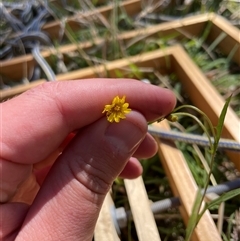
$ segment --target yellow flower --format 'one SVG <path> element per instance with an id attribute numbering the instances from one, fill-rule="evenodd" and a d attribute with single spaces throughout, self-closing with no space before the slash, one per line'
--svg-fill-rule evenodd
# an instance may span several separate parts
<path id="1" fill-rule="evenodd" d="M 126 118 L 126 114 L 130 112 L 131 110 L 131 109 L 127 107 L 129 107 L 129 103 L 125 103 L 125 96 L 124 96 L 121 98 L 118 97 L 120 96 L 115 96 L 112 102 L 113 103 L 109 105 L 105 105 L 105 107 L 102 113 L 106 112 L 107 120 L 112 123 L 113 122 L 120 122 L 120 119 L 124 119 Z"/>

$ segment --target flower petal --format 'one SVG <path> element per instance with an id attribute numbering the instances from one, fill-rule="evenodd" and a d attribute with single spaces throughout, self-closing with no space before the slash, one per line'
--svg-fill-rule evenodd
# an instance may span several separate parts
<path id="1" fill-rule="evenodd" d="M 125 115 L 131 111 L 131 109 L 127 107 L 129 107 L 129 103 L 125 103 L 125 98 L 127 97 L 123 96 L 122 98 L 119 98 L 119 96 L 117 96 L 112 100 L 112 104 L 110 105 L 105 105 L 105 107 L 102 113 L 106 112 L 107 120 L 112 123 L 114 121 L 118 123 L 121 119 L 125 119 L 126 117 Z"/>

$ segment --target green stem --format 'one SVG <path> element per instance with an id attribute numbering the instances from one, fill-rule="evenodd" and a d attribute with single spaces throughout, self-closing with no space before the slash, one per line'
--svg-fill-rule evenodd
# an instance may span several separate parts
<path id="1" fill-rule="evenodd" d="M 172 113 L 172 114 L 176 114 L 177 111 L 182 109 L 185 108 L 189 108 L 194 110 L 203 116 L 207 122 L 210 129 L 212 133 L 213 138 L 215 135 L 215 133 L 212 123 L 207 115 L 202 111 L 198 108 L 194 106 L 190 105 L 183 105 L 181 106 L 180 106 L 174 109 Z"/>
<path id="2" fill-rule="evenodd" d="M 186 116 L 190 117 L 196 121 L 200 126 L 206 134 L 210 144 L 210 149 L 212 149 L 214 147 L 212 142 L 211 137 L 208 132 L 206 128 L 198 118 L 191 114 L 183 112 L 176 112 L 178 113 L 174 113 L 174 115 L 179 116 Z"/>

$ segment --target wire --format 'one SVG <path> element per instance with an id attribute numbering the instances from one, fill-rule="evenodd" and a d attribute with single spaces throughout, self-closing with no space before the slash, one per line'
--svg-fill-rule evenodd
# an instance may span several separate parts
<path id="1" fill-rule="evenodd" d="M 209 141 L 207 137 L 193 134 L 189 134 L 175 131 L 169 131 L 154 127 L 150 125 L 148 127 L 148 132 L 154 136 L 160 137 L 161 138 L 170 140 L 175 141 L 179 141 L 191 144 L 195 144 L 201 146 L 205 146 L 205 147 L 209 146 Z M 233 151 L 240 152 L 240 143 L 233 140 L 221 138 L 218 145 L 218 148 L 223 149 L 225 149 Z M 213 137 L 212 140 L 213 142 Z"/>
<path id="2" fill-rule="evenodd" d="M 53 71 L 46 61 L 42 56 L 39 50 L 39 46 L 36 45 L 33 49 L 32 52 L 32 54 L 35 59 L 42 69 L 46 75 L 49 82 L 50 81 L 55 81 L 56 79 L 56 77 Z"/>
<path id="3" fill-rule="evenodd" d="M 124 207 L 120 207 L 116 209 L 111 209 L 112 217 L 114 221 L 115 225 L 119 225 L 115 228 L 118 230 L 127 226 L 127 224 L 128 220 L 132 219 L 132 214 L 131 210 L 126 211 Z M 175 207 L 179 207 L 181 204 L 180 198 L 178 197 L 173 197 L 171 198 L 170 198 L 158 201 L 151 204 L 151 209 L 154 215 L 155 214 L 160 213 L 167 210 L 167 209 Z M 207 189 L 206 193 L 214 193 L 220 195 L 224 193 L 235 189 L 240 188 L 240 178 L 237 178 L 237 179 L 220 184 L 215 186 L 211 186 Z"/>

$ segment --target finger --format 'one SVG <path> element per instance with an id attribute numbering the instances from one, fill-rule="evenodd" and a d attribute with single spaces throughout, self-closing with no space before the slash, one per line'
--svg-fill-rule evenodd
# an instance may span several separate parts
<path id="1" fill-rule="evenodd" d="M 71 133 L 67 135 L 67 136 L 60 145 L 59 147 L 52 152 L 43 160 L 34 164 L 34 170 L 40 170 L 45 167 L 50 166 L 54 163 L 57 158 L 65 148 L 75 135 L 77 133 Z"/>
<path id="2" fill-rule="evenodd" d="M 0 203 L 4 203 L 8 201 L 13 198 L 19 186 L 28 179 L 32 172 L 32 166 L 27 164 L 22 164 L 10 162 L 6 160 L 0 158 L 0 178 L 1 182 L 0 191 Z"/>
<path id="3" fill-rule="evenodd" d="M 158 146 L 155 139 L 154 139 L 148 132 L 146 136 L 140 145 L 139 147 L 134 154 L 134 157 L 138 158 L 142 158 L 151 157 L 156 154 L 157 150 L 158 150 Z"/>
<path id="4" fill-rule="evenodd" d="M 54 164 L 47 177 L 26 218 L 19 235 L 19 240 L 25 240 L 31 237 L 31 240 L 49 240 L 49 236 L 53 240 L 68 240 L 70 236 L 72 240 L 92 240 L 92 236 L 95 224 L 103 201 L 113 181 L 121 172 L 129 159 L 146 135 L 147 129 L 146 121 L 140 113 L 132 111 L 125 120 L 119 123 L 110 123 L 104 118 L 102 118 L 78 133 L 59 158 Z M 30 235 L 34 229 L 34 238 Z M 39 223 L 48 225 L 42 225 L 39 229 Z"/>
<path id="5" fill-rule="evenodd" d="M 6 102 L 2 103 L 2 118 L 3 128 L 1 137 L 2 149 L 2 157 L 6 160 L 10 160 L 14 162 L 30 164 L 38 162 L 46 158 L 54 150 L 56 150 L 70 132 L 92 123 L 103 116 L 102 111 L 105 104 L 110 104 L 113 98 L 118 94 L 121 98 L 124 94 L 127 100 L 130 104 L 130 108 L 137 110 L 144 115 L 148 121 L 167 115 L 175 107 L 175 96 L 168 90 L 146 84 L 134 80 L 116 79 L 88 79 L 90 80 L 69 81 L 46 83 L 30 90 L 17 97 Z"/>
<path id="6" fill-rule="evenodd" d="M 6 204 L 0 205 L 0 215 L 1 219 L 0 234 L 0 240 L 9 241 L 15 240 L 16 235 L 22 224 L 26 216 L 29 206 L 23 203 L 8 203 Z M 1 220 L 4 219 L 4 221 Z"/>
<path id="7" fill-rule="evenodd" d="M 143 170 L 141 165 L 137 158 L 149 158 L 156 154 L 158 147 L 156 142 L 154 138 L 153 138 L 148 132 L 146 136 L 143 140 L 135 152 L 133 157 L 130 158 L 123 170 L 119 175 L 121 178 L 132 179 L 136 178 L 141 175 Z"/>
<path id="8" fill-rule="evenodd" d="M 134 152 L 134 157 L 141 158 L 147 158 L 151 157 L 156 154 L 158 146 L 154 138 L 153 138 L 148 132 L 146 136 L 143 140 L 138 149 Z M 120 177 L 125 178 L 132 179 L 137 177 L 142 174 L 141 173 L 142 169 L 140 164 L 138 160 L 135 158 L 130 158 L 125 167 L 123 171 L 120 175 Z M 55 160 L 49 161 L 48 158 L 39 164 L 34 165 L 34 173 L 36 176 L 37 181 L 40 186 L 43 182 L 49 171 L 51 167 L 47 164 L 52 163 L 56 160 L 57 156 L 55 153 L 49 157 Z M 73 135 L 70 136 L 66 142 L 68 143 L 71 138 L 73 138 Z M 61 148 L 61 152 L 62 152 L 64 148 Z M 46 162 L 47 166 L 44 166 Z M 65 146 L 65 144 L 61 146 Z"/>
<path id="9" fill-rule="evenodd" d="M 33 179 L 33 175 L 26 180 L 18 189 L 17 193 L 11 201 L 17 202 L 21 201 L 26 203 L 31 204 L 35 197 L 39 189 L 39 186 L 41 186 L 49 171 L 52 165 L 48 166 L 50 165 L 47 166 L 43 168 L 34 169 L 34 176 L 37 177 Z M 142 158 L 148 158 L 154 155 L 157 151 L 157 145 L 154 138 L 150 135 L 147 133 L 146 137 L 143 140 L 137 149 L 134 154 L 135 157 Z M 132 179 L 136 178 L 141 175 L 142 171 L 142 169 L 141 165 L 137 159 L 132 157 L 129 160 L 124 168 L 124 169 L 119 176 L 122 178 Z M 52 160 L 51 163 L 53 163 Z"/>
<path id="10" fill-rule="evenodd" d="M 133 179 L 139 177 L 142 173 L 143 170 L 141 165 L 139 161 L 137 161 L 139 160 L 133 157 L 131 157 L 122 171 L 119 175 L 119 177 L 126 179 Z"/>
<path id="11" fill-rule="evenodd" d="M 34 199 L 38 191 L 49 171 L 52 165 L 59 155 L 70 141 L 76 134 L 70 134 L 57 150 L 50 154 L 48 158 L 34 165 L 33 171 L 34 175 L 30 175 L 31 173 L 31 165 L 24 165 L 16 163 L 8 162 L 3 166 L 3 171 L 0 176 L 3 184 L 2 187 L 2 193 L 0 201 L 3 203 L 7 202 L 11 199 L 12 202 L 22 202 L 26 203 L 30 205 Z M 144 158 L 153 156 L 157 151 L 157 144 L 154 138 L 148 133 L 145 137 L 137 150 L 135 151 L 134 156 L 140 158 Z M 131 179 L 138 177 L 142 172 L 142 168 L 139 162 L 134 158 L 130 158 L 120 176 L 120 177 L 124 178 Z M 16 180 L 21 180 L 21 177 L 25 178 L 19 184 L 12 180 L 8 181 L 9 177 L 9 173 L 13 173 Z M 11 168 L 11 170 L 6 170 L 6 167 Z M 29 173 L 25 172 L 29 169 Z M 7 184 L 7 188 L 3 186 Z M 15 174 L 12 172 L 16 170 Z M 14 165 L 17 168 L 13 168 Z"/>

